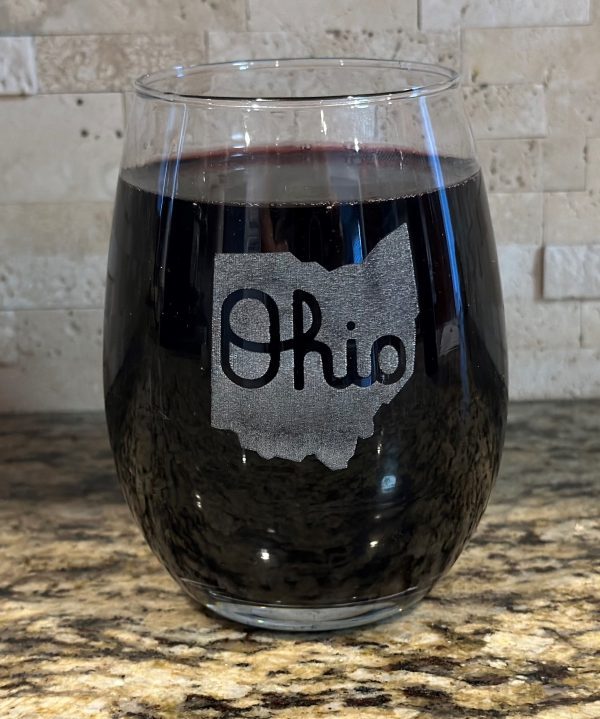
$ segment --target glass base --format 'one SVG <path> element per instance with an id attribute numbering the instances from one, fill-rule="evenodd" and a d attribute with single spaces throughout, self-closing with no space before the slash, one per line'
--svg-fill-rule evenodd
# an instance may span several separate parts
<path id="1" fill-rule="evenodd" d="M 426 589 L 415 589 L 376 600 L 346 604 L 311 608 L 304 606 L 262 605 L 227 598 L 222 595 L 212 596 L 210 592 L 205 592 L 203 598 L 193 597 L 208 609 L 222 617 L 245 625 L 272 630 L 295 632 L 314 632 L 347 629 L 387 619 L 411 607 L 423 598 L 431 590 L 429 585 Z"/>

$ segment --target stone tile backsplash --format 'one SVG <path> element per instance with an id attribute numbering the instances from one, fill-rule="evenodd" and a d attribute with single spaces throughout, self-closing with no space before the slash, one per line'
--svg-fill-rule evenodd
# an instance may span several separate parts
<path id="1" fill-rule="evenodd" d="M 187 34 L 53 35 L 37 37 L 35 43 L 39 89 L 41 93 L 93 93 L 116 92 L 130 89 L 131 79 L 147 72 L 149 67 L 160 68 L 183 64 L 201 63 L 206 60 L 205 33 L 199 32 L 195 34 Z"/>
<path id="2" fill-rule="evenodd" d="M 260 31 L 283 30 L 294 32 L 299 29 L 318 31 L 322 29 L 347 30 L 363 29 L 369 31 L 379 31 L 400 28 L 417 30 L 418 6 L 416 0 L 369 0 L 369 2 L 358 2 L 354 0 L 304 0 L 300 1 L 280 0 L 247 0 L 247 22 L 249 31 Z"/>
<path id="3" fill-rule="evenodd" d="M 554 300 L 579 299 L 583 300 L 600 298 L 600 244 L 589 245 L 547 246 L 544 255 L 543 278 L 543 294 L 545 299 Z"/>
<path id="4" fill-rule="evenodd" d="M 4 0 L 0 9 L 0 33 L 25 35 L 82 34 L 98 34 L 188 32 L 192 29 L 215 29 L 225 26 L 235 29 L 247 29 L 246 0 L 103 0 Z"/>
<path id="5" fill-rule="evenodd" d="M 103 304 L 106 267 L 106 248 L 110 229 L 111 203 L 81 203 L 43 204 L 0 204 L 0 305 L 3 309 L 98 308 Z"/>
<path id="6" fill-rule="evenodd" d="M 11 362 L 0 356 L 0 405 L 4 411 L 22 411 L 26 412 L 98 409 L 102 406 L 102 367 L 101 362 L 103 313 L 101 309 L 37 309 L 14 312 L 12 340 L 6 349 L 9 358 L 14 358 Z M 0 315 L 0 337 L 3 325 L 3 311 Z"/>
<path id="7" fill-rule="evenodd" d="M 0 95 L 27 95 L 34 94 L 37 89 L 37 83 L 34 42 L 32 37 L 6 37 L 0 37 Z"/>
<path id="8" fill-rule="evenodd" d="M 441 30 L 453 27 L 473 28 L 484 27 L 509 27 L 579 25 L 588 23 L 590 18 L 590 5 L 589 0 L 518 0 L 421 0 L 421 23 L 424 30 Z"/>
<path id="9" fill-rule="evenodd" d="M 356 56 L 392 59 L 403 59 L 444 64 L 458 70 L 461 64 L 460 47 L 460 31 L 425 33 L 402 24 L 392 29 L 388 28 L 376 31 L 363 29 L 359 30 L 353 29 L 348 30 L 320 28 L 309 31 L 300 26 L 297 30 L 249 32 L 209 31 L 207 35 L 209 62 L 215 62 L 248 58 L 253 59 L 269 57 L 323 57 L 328 56 L 347 57 Z"/>
<path id="10" fill-rule="evenodd" d="M 0 327 L 0 411 L 76 410 L 101 408 L 101 341 L 103 296 L 112 202 L 122 147 L 124 127 L 122 94 L 136 75 L 170 65 L 274 56 L 366 56 L 443 63 L 462 71 L 465 99 L 487 182 L 505 298 L 510 360 L 510 389 L 513 399 L 600 396 L 600 17 L 596 0 L 373 0 L 367 4 L 349 0 L 229 0 L 223 3 L 212 0 L 5 0 L 0 7 Z"/>
<path id="11" fill-rule="evenodd" d="M 2 98 L 0 108 L 0 202 L 5 203 L 46 203 L 50 202 L 109 201 L 113 198 L 122 148 L 123 126 L 121 95 L 114 93 L 77 95 L 67 94 L 46 95 L 42 94 L 26 98 L 14 97 Z"/>

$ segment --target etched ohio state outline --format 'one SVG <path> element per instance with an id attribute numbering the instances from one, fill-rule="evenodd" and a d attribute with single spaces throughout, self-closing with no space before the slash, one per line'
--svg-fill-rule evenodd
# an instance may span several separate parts
<path id="1" fill-rule="evenodd" d="M 408 232 L 406 223 L 382 239 L 360 264 L 345 265 L 330 272 L 315 262 L 302 262 L 290 253 L 219 254 L 215 258 L 212 323 L 211 378 L 211 426 L 237 433 L 241 447 L 268 459 L 276 457 L 299 462 L 311 454 L 332 470 L 345 468 L 355 452 L 358 439 L 373 436 L 375 415 L 382 405 L 391 402 L 414 372 L 418 299 Z"/>

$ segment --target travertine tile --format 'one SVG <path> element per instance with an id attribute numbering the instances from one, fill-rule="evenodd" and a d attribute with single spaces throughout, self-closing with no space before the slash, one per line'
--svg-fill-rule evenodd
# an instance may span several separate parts
<path id="1" fill-rule="evenodd" d="M 535 246 L 542 244 L 543 232 L 543 193 L 490 193 L 488 197 L 494 230 L 495 237 L 498 244 L 518 244 Z"/>
<path id="2" fill-rule="evenodd" d="M 535 246 L 519 245 L 498 245 L 498 257 L 504 300 L 519 300 L 530 301 L 539 297 L 541 280 L 541 249 Z"/>
<path id="3" fill-rule="evenodd" d="M 505 305 L 505 311 L 508 345 L 510 349 L 531 349 L 574 348 L 579 346 L 581 329 L 580 314 L 580 304 L 576 302 L 552 302 L 516 300 L 506 300 Z"/>
<path id="4" fill-rule="evenodd" d="M 60 246 L 71 249 L 75 253 L 83 253 L 89 250 L 96 252 L 105 252 L 108 245 L 112 207 L 112 203 L 90 202 L 50 204 L 43 203 L 11 204 L 0 204 L 0 249 L 11 248 L 12 253 L 18 251 L 18 244 L 24 245 L 33 253 L 38 254 L 55 250 Z"/>
<path id="5" fill-rule="evenodd" d="M 572 245 L 570 246 L 550 246 L 544 248 L 543 296 L 548 299 L 600 299 L 600 245 Z"/>
<path id="6" fill-rule="evenodd" d="M 590 138 L 587 140 L 586 153 L 586 158 L 587 162 L 586 169 L 586 187 L 591 190 L 600 190 L 600 138 Z"/>
<path id="7" fill-rule="evenodd" d="M 70 257 L 68 251 L 55 255 L 27 256 L 20 255 L 12 257 L 0 253 L 0 262 L 3 267 L 3 274 L 0 278 L 0 307 L 17 309 L 28 308 L 66 308 L 73 307 L 82 308 L 93 307 L 97 308 L 102 305 L 106 270 L 106 255 L 87 255 L 77 258 Z"/>
<path id="8" fill-rule="evenodd" d="M 373 0 L 364 3 L 351 0 L 338 0 L 334 2 L 324 2 L 320 0 L 303 0 L 303 2 L 281 2 L 281 0 L 248 0 L 249 16 L 249 31 L 272 31 L 287 30 L 293 32 L 301 32 L 305 30 L 354 30 L 358 28 L 370 31 L 376 31 L 400 28 L 417 30 L 417 0 Z"/>
<path id="9" fill-rule="evenodd" d="M 465 106 L 475 137 L 484 139 L 491 138 L 526 138 L 541 137 L 546 134 L 546 117 L 543 85 L 504 85 L 490 86 L 473 86 L 464 88 Z"/>
<path id="10" fill-rule="evenodd" d="M 0 37 L 0 95 L 26 95 L 35 94 L 37 87 L 35 53 L 33 39 L 29 37 Z"/>
<path id="11" fill-rule="evenodd" d="M 581 321 L 582 327 L 582 347 L 589 348 L 600 350 L 600 302 L 582 302 L 582 313 Z"/>
<path id="12" fill-rule="evenodd" d="M 590 0 L 526 0 L 420 0 L 420 24 L 423 30 L 442 30 L 458 27 L 498 27 L 585 24 L 590 20 Z"/>
<path id="13" fill-rule="evenodd" d="M 111 204 L 105 203 L 52 204 L 0 205 L 0 309 L 102 307 L 111 216 Z"/>
<path id="14" fill-rule="evenodd" d="M 600 71 L 595 81 L 589 80 L 581 83 L 576 76 L 569 79 L 552 81 L 546 88 L 546 105 L 548 120 L 548 133 L 558 135 L 584 135 L 589 136 L 600 135 Z"/>
<path id="15" fill-rule="evenodd" d="M 0 168 L 0 203 L 41 202 L 108 201 L 113 199 L 121 153 L 123 126 L 121 97 L 116 94 L 95 94 L 82 97 L 74 95 L 48 95 L 29 98 L 12 98 L 2 100 L 0 115 Z"/>
<path id="16" fill-rule="evenodd" d="M 381 30 L 376 32 L 365 30 L 342 30 L 301 32 L 254 32 L 244 33 L 212 31 L 208 33 L 208 57 L 211 62 L 237 59 L 275 57 L 297 57 L 354 56 L 421 61 L 439 63 L 459 69 L 460 65 L 460 36 L 458 32 L 424 33 L 400 27 L 394 30 Z"/>
<path id="17" fill-rule="evenodd" d="M 480 140 L 477 144 L 478 152 L 488 189 L 493 192 L 535 192 L 542 189 L 542 154 L 540 140 L 509 139 L 505 140 Z"/>
<path id="18" fill-rule="evenodd" d="M 509 393 L 512 400 L 545 399 L 550 398 L 559 399 L 594 397 L 600 396 L 600 351 L 589 349 L 533 350 L 528 349 L 510 351 L 509 356 Z"/>
<path id="19" fill-rule="evenodd" d="M 302 39 L 310 56 L 357 56 L 438 63 L 460 70 L 460 33 L 455 31 L 442 33 L 423 33 L 409 28 L 401 22 L 397 28 L 374 32 L 367 30 L 333 30 L 329 32 L 305 33 Z"/>
<path id="20" fill-rule="evenodd" d="M 98 92 L 109 92 L 130 89 L 132 80 L 145 73 L 168 68 L 177 65 L 191 65 L 206 61 L 205 41 L 203 31 L 197 34 L 107 35 L 91 35 L 41 36 L 36 39 L 36 52 L 40 91 L 49 93 Z"/>
<path id="21" fill-rule="evenodd" d="M 52 34 L 180 32 L 201 32 L 208 28 L 218 28 L 224 25 L 239 30 L 246 29 L 245 0 L 228 0 L 224 2 L 193 0 L 179 0 L 173 3 L 162 0 L 145 0 L 141 2 L 129 2 L 125 0 L 42 0 L 3 0 L 3 5 L 0 9 L 0 31 L 18 33 Z"/>
<path id="22" fill-rule="evenodd" d="M 586 138 L 581 135 L 573 134 L 546 138 L 540 141 L 542 149 L 542 183 L 544 191 L 569 191 L 585 189 L 586 167 Z"/>
<path id="23" fill-rule="evenodd" d="M 585 244 L 600 244 L 600 193 L 592 191 L 586 192 L 552 193 L 544 193 L 544 243 L 548 245 Z"/>
<path id="24" fill-rule="evenodd" d="M 464 77 L 473 83 L 507 84 L 514 83 L 547 83 L 559 80 L 576 83 L 580 86 L 597 82 L 600 62 L 600 44 L 598 40 L 598 28 L 593 26 L 564 27 L 464 30 L 463 56 Z"/>
<path id="25" fill-rule="evenodd" d="M 298 33 L 280 31 L 276 32 L 244 32 L 208 31 L 207 54 L 209 62 L 220 62 L 249 59 L 303 57 L 306 53 L 306 46 Z"/>
<path id="26" fill-rule="evenodd" d="M 102 408 L 102 310 L 41 310 L 37 311 L 20 311 L 15 314 L 18 351 L 18 363 L 13 366 L 0 368 L 0 411 L 45 411 L 96 410 Z"/>
<path id="27" fill-rule="evenodd" d="M 18 362 L 17 338 L 16 329 L 16 320 L 15 313 L 10 311 L 0 311 L 0 367 L 4 366 L 13 365 Z M 0 270 L 0 280 L 2 276 L 3 270 Z"/>

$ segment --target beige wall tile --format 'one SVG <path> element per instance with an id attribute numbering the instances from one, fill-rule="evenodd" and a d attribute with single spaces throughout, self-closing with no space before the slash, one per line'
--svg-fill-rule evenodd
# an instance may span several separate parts
<path id="1" fill-rule="evenodd" d="M 324 29 L 345 30 L 354 30 L 358 28 L 370 31 L 395 29 L 400 27 L 410 30 L 417 30 L 417 0 L 372 0 L 368 2 L 357 2 L 353 0 L 338 0 L 334 2 L 323 2 L 323 0 L 304 0 L 300 2 L 283 2 L 279 0 L 248 0 L 249 16 L 249 30 L 258 31 L 275 31 L 284 30 L 299 32 L 310 29 L 320 31 Z"/>
<path id="2" fill-rule="evenodd" d="M 564 27 L 464 30 L 463 55 L 464 78 L 473 83 L 508 84 L 515 83 L 545 83 L 560 80 L 576 83 L 580 86 L 597 81 L 600 62 L 600 46 L 597 27 Z"/>
<path id="3" fill-rule="evenodd" d="M 34 43 L 31 37 L 0 37 L 0 95 L 23 95 L 35 94 L 37 87 L 36 69 Z"/>
<path id="4" fill-rule="evenodd" d="M 505 305 L 505 311 L 508 345 L 510 349 L 537 349 L 576 348 L 580 345 L 581 322 L 580 304 L 576 302 L 551 302 L 516 300 L 506 300 Z"/>
<path id="5" fill-rule="evenodd" d="M 18 363 L 17 335 L 16 330 L 16 320 L 15 313 L 10 311 L 0 311 L 0 367 L 14 365 Z"/>
<path id="6" fill-rule="evenodd" d="M 494 230 L 495 237 L 498 244 L 517 244 L 534 246 L 542 244 L 543 234 L 543 209 L 544 195 L 540 193 L 527 193 L 490 193 L 488 197 Z"/>
<path id="7" fill-rule="evenodd" d="M 42 310 L 38 311 L 22 311 L 15 313 L 18 351 L 18 363 L 9 367 L 0 367 L 0 411 L 8 412 L 98 410 L 102 408 L 102 310 Z"/>
<path id="8" fill-rule="evenodd" d="M 569 299 L 600 299 L 600 245 L 573 245 L 569 246 L 549 246 L 544 248 L 543 285 L 543 298 L 560 300 Z"/>
<path id="9" fill-rule="evenodd" d="M 411 29 L 401 22 L 396 29 L 381 30 L 376 32 L 365 30 L 360 31 L 346 30 L 304 34 L 303 40 L 310 56 L 361 56 L 378 58 L 440 63 L 458 70 L 460 66 L 460 33 L 455 31 L 442 33 L 424 33 Z"/>
<path id="10" fill-rule="evenodd" d="M 420 24 L 423 30 L 443 30 L 455 27 L 498 27 L 584 24 L 590 21 L 590 0 L 516 0 L 420 0 Z"/>
<path id="11" fill-rule="evenodd" d="M 376 32 L 365 30 L 342 30 L 302 32 L 254 32 L 244 33 L 212 31 L 208 33 L 208 56 L 211 62 L 236 59 L 274 57 L 325 56 L 355 56 L 410 60 L 440 63 L 456 68 L 460 68 L 460 36 L 458 32 L 435 33 L 424 33 L 400 27 L 395 30 L 380 30 Z"/>
<path id="12" fill-rule="evenodd" d="M 9 247 L 11 252 L 17 252 L 19 243 L 26 246 L 28 250 L 36 254 L 55 250 L 59 247 L 69 248 L 79 256 L 90 250 L 96 252 L 105 252 L 108 245 L 112 207 L 112 203 L 88 202 L 58 204 L 38 203 L 16 204 L 0 204 L 0 249 Z"/>
<path id="13" fill-rule="evenodd" d="M 548 133 L 556 135 L 585 135 L 589 136 L 600 135 L 600 71 L 595 81 L 590 80 L 580 83 L 577 77 L 573 77 L 569 80 L 559 80 L 551 82 L 546 89 L 546 100 L 548 120 Z"/>
<path id="14" fill-rule="evenodd" d="M 587 164 L 586 169 L 586 187 L 591 190 L 600 190 L 600 138 L 590 138 L 587 140 L 586 153 Z"/>
<path id="15" fill-rule="evenodd" d="M 532 351 L 528 349 L 510 351 L 509 356 L 509 393 L 512 400 L 556 399 L 585 398 L 600 397 L 600 351 L 588 349 L 572 349 Z"/>
<path id="16" fill-rule="evenodd" d="M 600 244 L 600 192 L 544 193 L 544 243 L 548 245 L 587 244 Z"/>
<path id="17" fill-rule="evenodd" d="M 131 89 L 131 81 L 145 73 L 168 68 L 179 64 L 188 65 L 201 63 L 206 60 L 204 32 L 192 35 L 185 34 L 173 35 L 158 34 L 146 35 L 115 35 L 41 36 L 36 39 L 36 51 L 40 91 L 48 93 L 109 92 Z"/>
<path id="18" fill-rule="evenodd" d="M 542 189 L 542 154 L 540 140 L 506 139 L 508 140 L 481 140 L 477 142 L 478 153 L 488 188 L 491 192 L 535 192 Z"/>
<path id="19" fill-rule="evenodd" d="M 542 151 L 542 179 L 543 189 L 547 191 L 569 191 L 585 189 L 586 165 L 586 138 L 582 135 L 571 134 L 551 137 L 540 140 Z"/>
<path id="20" fill-rule="evenodd" d="M 539 247 L 522 245 L 498 245 L 498 259 L 504 299 L 509 300 L 517 300 L 532 301 L 540 296 L 541 274 L 541 251 Z"/>
<path id="21" fill-rule="evenodd" d="M 581 319 L 582 329 L 582 346 L 591 349 L 600 350 L 600 302 L 582 302 L 582 315 Z"/>
<path id="22" fill-rule="evenodd" d="M 116 94 L 98 94 L 79 97 L 74 95 L 38 96 L 30 98 L 13 98 L 0 100 L 0 168 L 0 203 L 100 201 L 113 200 L 121 153 L 123 125 L 121 97 Z"/>
<path id="23" fill-rule="evenodd" d="M 141 2 L 130 2 L 124 0 L 4 0 L 0 13 L 0 31 L 19 33 L 52 34 L 180 32 L 201 31 L 208 28 L 217 28 L 226 25 L 234 29 L 245 29 L 245 0 L 233 0 L 205 2 L 198 0 L 145 0 Z"/>
<path id="24" fill-rule="evenodd" d="M 299 33 L 279 31 L 273 32 L 246 32 L 208 31 L 207 54 L 209 62 L 218 62 L 251 59 L 297 57 L 304 56 L 306 52 L 305 44 Z"/>
<path id="25" fill-rule="evenodd" d="M 26 256 L 21 255 L 11 256 L 0 253 L 0 260 L 3 270 L 0 280 L 0 307 L 4 309 L 49 308 L 98 308 L 103 304 L 106 268 L 106 256 L 89 254 L 75 259 L 70 257 L 68 251 L 56 255 Z"/>
<path id="26" fill-rule="evenodd" d="M 465 88 L 465 106 L 475 137 L 484 139 L 491 138 L 526 138 L 541 137 L 547 134 L 544 89 L 542 85 L 505 85 L 489 86 L 473 86 Z"/>
<path id="27" fill-rule="evenodd" d="M 104 287 L 112 208 L 110 203 L 0 205 L 0 309 L 102 307 L 104 298 Z"/>

